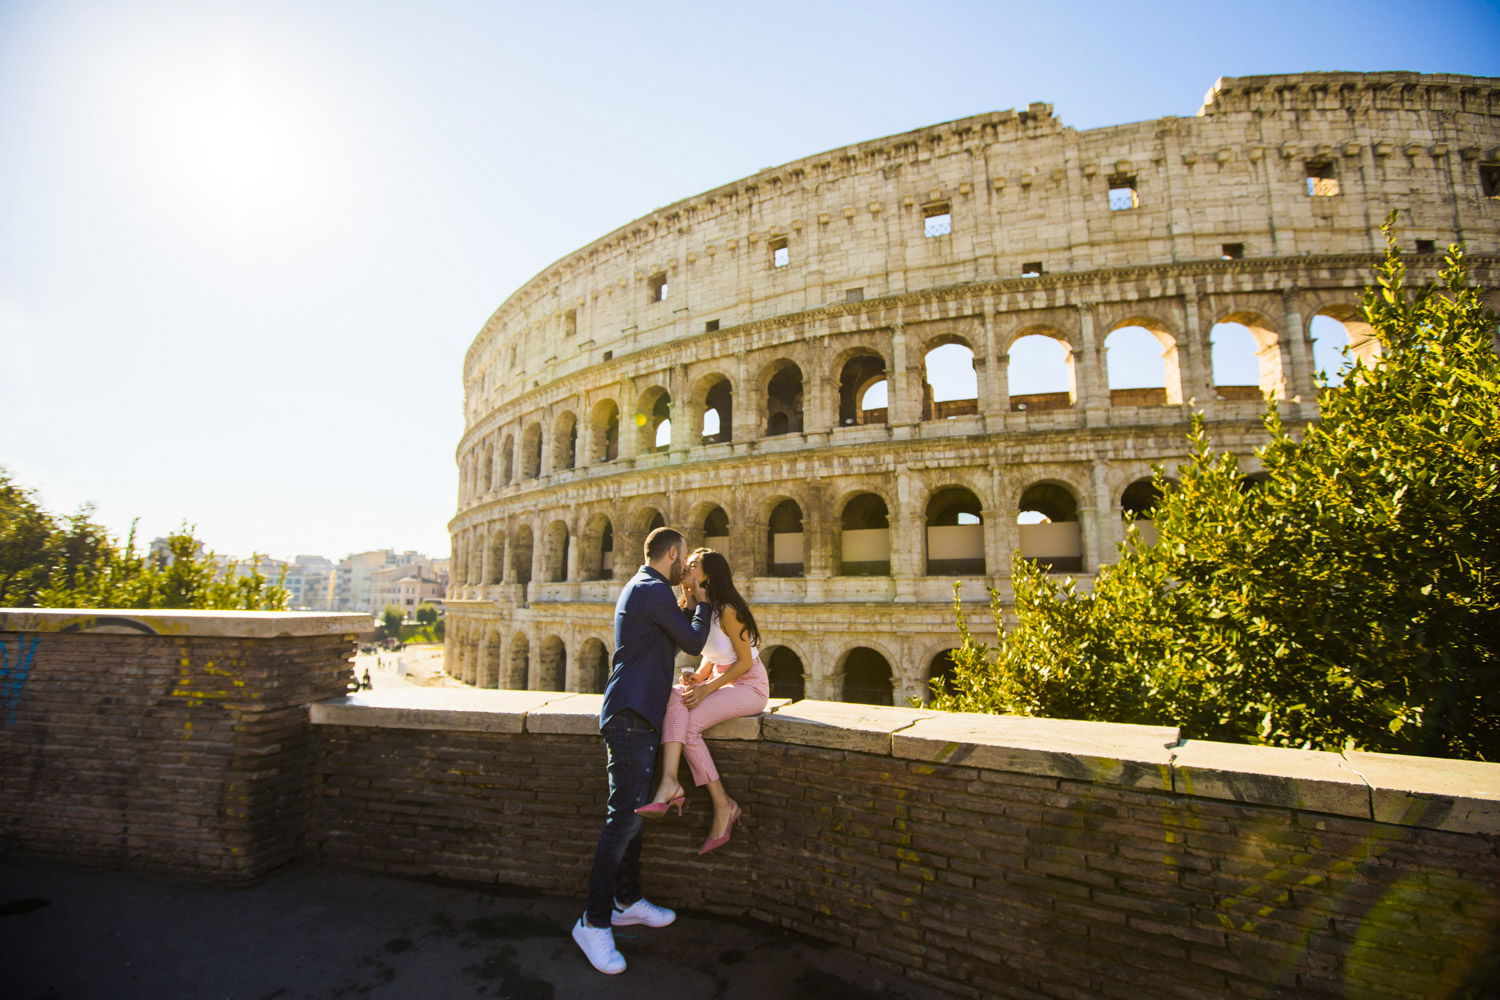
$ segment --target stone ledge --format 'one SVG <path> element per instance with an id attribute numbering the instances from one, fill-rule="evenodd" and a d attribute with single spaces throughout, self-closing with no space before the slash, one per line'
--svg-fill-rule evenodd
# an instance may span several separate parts
<path id="1" fill-rule="evenodd" d="M 1023 717 L 941 712 L 894 734 L 892 752 L 896 757 L 1161 791 L 1172 790 L 1171 748 L 1181 740 L 1179 728 Z"/>
<path id="2" fill-rule="evenodd" d="M 0 632 L 80 633 L 93 634 L 156 635 L 175 637 L 271 638 L 335 635 L 353 636 L 373 630 L 372 618 L 368 614 L 313 612 L 193 610 L 0 608 Z"/>
<path id="3" fill-rule="evenodd" d="M 1367 753 L 1336 753 L 1200 741 L 1180 741 L 1177 727 L 940 712 L 935 710 L 775 698 L 761 715 L 729 720 L 704 734 L 711 739 L 767 741 L 1110 785 L 1164 793 L 1368 819 L 1383 823 L 1500 836 L 1500 764 Z M 596 735 L 602 694 L 441 688 L 410 688 L 358 693 L 310 706 L 313 724 L 506 733 Z"/>
<path id="4" fill-rule="evenodd" d="M 1172 764 L 1173 790 L 1180 794 L 1278 806 L 1341 815 L 1371 818 L 1370 791 L 1364 780 L 1347 766 L 1338 753 L 1204 741 L 1186 741 L 1174 751 Z"/>

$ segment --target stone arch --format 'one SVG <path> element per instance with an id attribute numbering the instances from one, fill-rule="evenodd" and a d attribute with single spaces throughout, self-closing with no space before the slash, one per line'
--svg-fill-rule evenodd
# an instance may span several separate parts
<path id="1" fill-rule="evenodd" d="M 504 574 L 504 564 L 506 548 L 506 532 L 501 528 L 497 528 L 490 534 L 488 542 L 488 556 L 483 564 L 488 567 L 488 571 L 481 583 L 493 585 L 502 583 Z"/>
<path id="2" fill-rule="evenodd" d="M 578 420 L 572 410 L 564 410 L 555 418 L 552 439 L 553 443 L 552 466 L 553 471 L 570 470 L 578 465 Z"/>
<path id="3" fill-rule="evenodd" d="M 703 546 L 725 553 L 730 541 L 730 522 L 728 514 L 720 504 L 706 504 L 700 516 L 695 518 L 693 523 Z"/>
<path id="4" fill-rule="evenodd" d="M 514 435 L 508 433 L 505 437 L 501 452 L 501 485 L 510 485 L 514 480 Z"/>
<path id="5" fill-rule="evenodd" d="M 563 519 L 554 519 L 548 526 L 545 539 L 546 547 L 543 554 L 543 567 L 544 577 L 547 582 L 561 582 L 568 579 L 568 563 L 571 544 L 569 525 Z"/>
<path id="6" fill-rule="evenodd" d="M 1015 332 L 1005 349 L 1005 366 L 1010 409 L 1019 412 L 1065 409 L 1076 405 L 1078 398 L 1078 384 L 1075 346 L 1067 336 L 1053 326 L 1027 326 Z"/>
<path id="7" fill-rule="evenodd" d="M 566 691 L 567 657 L 566 644 L 557 634 L 548 634 L 541 642 L 538 653 L 535 682 L 529 686 L 532 691 Z"/>
<path id="8" fill-rule="evenodd" d="M 502 655 L 503 637 L 502 627 L 497 624 L 490 632 L 486 645 L 484 659 L 480 666 L 476 682 L 477 687 L 491 689 L 499 687 L 503 668 L 503 659 Z"/>
<path id="9" fill-rule="evenodd" d="M 530 639 L 526 632 L 518 629 L 511 637 L 503 687 L 512 690 L 528 690 L 530 668 Z"/>
<path id="10" fill-rule="evenodd" d="M 806 555 L 806 542 L 805 523 L 801 506 L 796 500 L 788 497 L 773 498 L 773 504 L 767 518 L 767 539 L 766 562 L 768 575 L 786 577 L 800 577 L 804 575 Z"/>
<path id="11" fill-rule="evenodd" d="M 979 390 L 974 348 L 967 338 L 957 334 L 947 333 L 933 338 L 923 345 L 922 420 L 950 419 L 977 413 Z"/>
<path id="12" fill-rule="evenodd" d="M 1121 517 L 1130 523 L 1142 543 L 1148 546 L 1155 544 L 1158 538 L 1152 515 L 1161 498 L 1161 494 L 1151 477 L 1133 480 L 1120 494 Z"/>
<path id="13" fill-rule="evenodd" d="M 699 427 L 698 441 L 704 445 L 729 442 L 733 437 L 733 390 L 731 380 L 721 372 L 715 372 L 699 378 L 692 392 L 693 412 L 689 416 Z"/>
<path id="14" fill-rule="evenodd" d="M 510 561 L 508 577 L 511 582 L 525 586 L 531 582 L 533 553 L 533 532 L 530 524 L 523 523 L 514 527 L 511 532 Z"/>
<path id="15" fill-rule="evenodd" d="M 761 658 L 770 680 L 770 697 L 775 698 L 787 698 L 795 701 L 805 698 L 809 679 L 803 659 L 791 645 L 784 643 L 770 646 L 763 650 Z"/>
<path id="16" fill-rule="evenodd" d="M 522 435 L 521 450 L 521 479 L 530 479 L 538 477 L 541 472 L 542 462 L 543 434 L 540 422 L 534 421 L 526 427 Z"/>
<path id="17" fill-rule="evenodd" d="M 1051 572 L 1081 572 L 1083 568 L 1083 542 L 1079 511 L 1078 493 L 1073 486 L 1058 480 L 1042 480 L 1031 484 L 1022 493 L 1017 503 L 1019 554 Z"/>
<path id="18" fill-rule="evenodd" d="M 1107 381 L 1112 406 L 1145 406 L 1180 404 L 1183 400 L 1177 338 L 1165 323 L 1151 316 L 1133 315 L 1121 319 L 1108 329 L 1103 339 Z M 1160 351 L 1159 360 L 1149 359 L 1152 341 Z"/>
<path id="19" fill-rule="evenodd" d="M 638 436 L 637 453 L 642 455 L 669 450 L 672 422 L 672 399 L 667 389 L 659 385 L 654 385 L 643 392 L 639 397 L 634 417 Z M 663 434 L 667 440 L 662 440 Z"/>
<path id="20" fill-rule="evenodd" d="M 765 435 L 770 436 L 792 433 L 801 433 L 804 429 L 804 379 L 801 367 L 793 360 L 779 357 L 764 370 L 758 384 L 765 385 Z"/>
<path id="21" fill-rule="evenodd" d="M 887 365 L 882 355 L 871 347 L 856 347 L 842 353 L 838 371 L 839 411 L 839 426 L 885 422 L 887 407 L 868 409 L 864 407 L 865 397 L 871 389 L 888 378 Z"/>
<path id="22" fill-rule="evenodd" d="M 840 683 L 842 701 L 862 704 L 893 705 L 895 685 L 894 658 L 877 644 L 864 640 L 861 644 L 850 648 L 839 659 L 837 673 Z"/>
<path id="23" fill-rule="evenodd" d="M 1282 337 L 1276 325 L 1262 314 L 1253 310 L 1236 310 L 1218 317 L 1210 330 L 1210 371 L 1217 395 L 1222 399 L 1248 398 L 1257 400 L 1272 397 L 1282 400 L 1288 399 L 1287 364 Z M 1232 391 L 1251 385 L 1256 388 L 1256 392 Z M 1254 382 L 1245 382 L 1245 371 L 1253 373 Z"/>
<path id="24" fill-rule="evenodd" d="M 603 463 L 615 460 L 619 457 L 620 420 L 618 406 L 613 398 L 606 398 L 597 402 L 590 413 L 589 424 L 589 444 L 587 458 L 590 462 Z"/>
<path id="25" fill-rule="evenodd" d="M 479 480 L 479 493 L 486 493 L 494 489 L 494 447 L 490 446 L 484 450 L 483 458 Z"/>
<path id="26" fill-rule="evenodd" d="M 612 578 L 614 565 L 614 536 L 613 525 L 608 515 L 597 511 L 586 520 L 579 540 L 580 550 L 579 572 L 582 580 L 607 580 Z"/>
<path id="27" fill-rule="evenodd" d="M 885 498 L 872 490 L 861 490 L 846 498 L 840 506 L 840 523 L 837 576 L 890 576 L 891 567 L 890 508 Z"/>
<path id="28" fill-rule="evenodd" d="M 946 648 L 924 656 L 925 668 L 921 697 L 923 704 L 929 703 L 932 696 L 932 689 L 934 682 L 941 684 L 945 693 L 952 694 L 957 692 L 949 681 L 957 667 L 952 655 L 959 651 L 950 646 Z"/>
<path id="29" fill-rule="evenodd" d="M 1366 321 L 1360 308 L 1346 301 L 1336 300 L 1319 304 L 1310 309 L 1307 321 L 1307 336 L 1311 346 L 1315 369 L 1326 373 L 1328 386 L 1342 385 L 1345 367 L 1356 361 L 1368 366 L 1374 363 L 1381 355 L 1381 347 L 1372 327 Z M 1342 328 L 1344 339 L 1342 343 L 1338 342 L 1337 332 L 1329 321 L 1336 323 Z M 1348 362 L 1343 357 L 1343 351 L 1347 351 Z"/>
<path id="30" fill-rule="evenodd" d="M 974 491 L 965 486 L 947 485 L 931 492 L 926 508 L 926 574 L 930 576 L 983 576 L 986 572 L 984 530 L 981 500 Z"/>
<path id="31" fill-rule="evenodd" d="M 580 692 L 598 694 L 603 692 L 607 683 L 610 670 L 610 658 L 608 648 L 603 641 L 595 637 L 586 637 L 579 646 L 575 685 Z"/>

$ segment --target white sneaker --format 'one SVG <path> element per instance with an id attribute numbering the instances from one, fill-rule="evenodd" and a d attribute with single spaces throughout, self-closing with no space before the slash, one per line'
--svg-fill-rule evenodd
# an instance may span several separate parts
<path id="1" fill-rule="evenodd" d="M 593 928 L 581 917 L 572 930 L 572 936 L 592 966 L 599 972 L 612 975 L 623 972 L 626 967 L 625 957 L 615 948 L 612 928 Z"/>
<path id="2" fill-rule="evenodd" d="M 659 906 L 642 898 L 622 910 L 616 902 L 611 915 L 611 925 L 616 926 L 643 925 L 649 927 L 658 928 L 667 926 L 674 922 L 676 915 L 675 911 Z"/>

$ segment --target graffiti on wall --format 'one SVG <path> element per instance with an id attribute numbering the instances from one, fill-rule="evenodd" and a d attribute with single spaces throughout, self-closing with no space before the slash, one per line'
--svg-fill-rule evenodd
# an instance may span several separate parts
<path id="1" fill-rule="evenodd" d="M 27 681 L 37 648 L 40 642 L 40 636 L 27 637 L 17 633 L 10 637 L 0 636 L 0 729 L 13 724 L 15 711 Z"/>

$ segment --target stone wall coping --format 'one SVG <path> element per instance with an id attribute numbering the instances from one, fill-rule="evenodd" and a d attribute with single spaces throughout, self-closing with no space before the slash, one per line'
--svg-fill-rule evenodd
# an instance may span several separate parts
<path id="1" fill-rule="evenodd" d="M 371 615 L 358 613 L 209 610 L 0 608 L 0 632 L 89 633 L 159 635 L 178 637 L 273 638 L 333 635 L 356 635 L 373 630 Z"/>
<path id="2" fill-rule="evenodd" d="M 1177 727 L 960 713 L 826 701 L 774 699 L 762 715 L 727 721 L 704 734 L 711 738 L 768 741 L 1131 788 L 1145 791 L 1276 807 L 1463 833 L 1500 834 L 1500 763 L 1357 752 L 1339 753 L 1181 739 Z M 602 695 L 458 688 L 407 688 L 357 693 L 310 706 L 313 724 L 485 732 L 596 735 Z"/>

